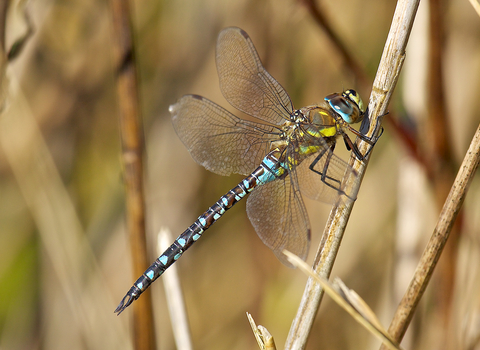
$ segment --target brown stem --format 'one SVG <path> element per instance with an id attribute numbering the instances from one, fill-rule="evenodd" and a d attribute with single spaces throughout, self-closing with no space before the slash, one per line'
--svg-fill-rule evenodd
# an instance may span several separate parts
<path id="1" fill-rule="evenodd" d="M 115 61 L 117 69 L 117 88 L 120 118 L 120 130 L 123 154 L 124 174 L 126 193 L 127 226 L 129 234 L 134 278 L 140 276 L 148 266 L 145 230 L 145 204 L 143 184 L 143 151 L 144 145 L 142 125 L 139 104 L 133 40 L 130 9 L 128 0 L 110 0 L 114 27 L 114 37 Z M 155 341 L 151 297 L 147 290 L 135 304 L 133 308 L 133 317 L 135 349 L 140 350 L 155 349 Z"/>

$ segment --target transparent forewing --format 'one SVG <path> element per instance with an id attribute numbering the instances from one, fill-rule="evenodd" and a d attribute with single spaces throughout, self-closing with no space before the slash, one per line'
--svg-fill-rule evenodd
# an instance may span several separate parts
<path id="1" fill-rule="evenodd" d="M 278 130 L 273 126 L 244 120 L 239 118 L 206 98 L 196 95 L 185 95 L 174 105 L 170 106 L 173 125 L 179 137 L 185 145 L 194 160 L 208 170 L 221 175 L 228 175 L 235 173 L 247 175 L 260 164 L 270 147 L 270 141 L 278 139 Z"/>
<path id="2" fill-rule="evenodd" d="M 359 181 L 358 173 L 344 161 L 338 157 L 331 151 L 329 147 L 324 147 L 321 151 L 314 154 L 303 160 L 296 168 L 297 177 L 302 194 L 312 199 L 331 204 L 335 202 L 340 198 L 345 204 L 356 199 L 357 193 L 354 189 L 357 181 Z M 345 181 L 350 178 L 349 184 Z"/>
<path id="3" fill-rule="evenodd" d="M 248 199 L 246 208 L 248 216 L 257 233 L 261 239 L 275 254 L 280 261 L 286 265 L 292 267 L 282 252 L 285 248 L 305 260 L 308 253 L 310 242 L 310 226 L 308 217 L 300 192 L 291 180 L 289 175 L 283 180 L 277 180 L 258 187 L 251 193 Z"/>
<path id="4" fill-rule="evenodd" d="M 219 35 L 216 50 L 216 61 L 221 90 L 224 96 L 231 105 L 247 114 L 261 119 L 269 123 L 280 125 L 293 113 L 293 105 L 286 91 L 264 68 L 253 44 L 247 33 L 237 27 L 230 27 L 223 30 Z"/>

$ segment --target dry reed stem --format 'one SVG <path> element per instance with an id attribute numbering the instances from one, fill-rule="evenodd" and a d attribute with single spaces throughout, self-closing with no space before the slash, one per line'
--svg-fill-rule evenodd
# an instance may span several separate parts
<path id="1" fill-rule="evenodd" d="M 480 161 L 480 125 L 473 138 L 469 148 L 460 168 L 440 215 L 433 233 L 425 249 L 409 286 L 397 309 L 388 331 L 399 343 L 403 337 L 412 318 L 417 305 L 424 292 L 434 270 L 448 238 L 453 225 L 462 205 L 469 186 L 473 178 Z"/>
<path id="2" fill-rule="evenodd" d="M 387 112 L 387 108 L 397 82 L 405 58 L 405 50 L 419 3 L 419 0 L 400 0 L 397 4 L 389 34 L 387 39 L 374 83 L 370 99 L 369 108 L 370 116 L 364 121 L 369 123 L 370 127 L 366 135 L 372 137 L 374 133 L 380 131 L 376 127 L 383 115 Z M 314 261 L 313 269 L 321 276 L 328 278 L 331 272 L 353 204 L 345 205 L 335 205 L 332 209 Z M 286 342 L 285 349 L 304 349 L 323 295 L 323 289 L 309 277 L 296 317 L 293 322 Z M 368 161 L 360 162 L 353 155 L 349 163 L 360 173 L 362 179 Z M 367 143 L 359 142 L 359 149 L 365 154 L 368 148 Z"/>
<path id="3" fill-rule="evenodd" d="M 292 264 L 306 274 L 316 280 L 335 303 L 349 313 L 351 317 L 363 326 L 367 330 L 385 344 L 390 350 L 401 350 L 401 347 L 397 344 L 383 327 L 377 317 L 367 304 L 355 291 L 348 288 L 340 279 L 336 278 L 333 283 L 326 279 L 316 274 L 305 262 L 295 255 L 285 250 L 284 253 Z"/>
<path id="4" fill-rule="evenodd" d="M 145 230 L 145 204 L 143 184 L 143 151 L 144 147 L 142 124 L 139 104 L 132 29 L 130 21 L 133 17 L 130 12 L 128 0 L 111 0 L 111 6 L 115 39 L 114 44 L 115 62 L 117 69 L 117 90 L 119 105 L 120 130 L 123 154 L 124 177 L 126 192 L 127 226 L 131 250 L 134 278 L 140 276 L 148 266 Z M 137 301 L 133 309 L 134 341 L 136 350 L 155 349 L 155 338 L 151 297 L 149 292 Z"/>

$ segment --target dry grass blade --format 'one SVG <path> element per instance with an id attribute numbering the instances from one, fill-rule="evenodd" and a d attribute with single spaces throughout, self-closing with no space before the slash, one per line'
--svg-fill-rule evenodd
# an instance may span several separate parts
<path id="1" fill-rule="evenodd" d="M 0 35 L 8 35 L 8 39 L 5 40 L 8 47 L 6 50 L 8 60 L 11 61 L 18 57 L 29 40 L 34 33 L 34 27 L 28 11 L 27 10 L 27 6 L 28 2 L 23 0 L 12 1 L 10 12 L 11 19 L 6 33 L 0 33 Z M 4 3 L 8 5 L 8 1 Z"/>
<path id="2" fill-rule="evenodd" d="M 258 327 L 255 323 L 252 316 L 247 311 L 247 317 L 260 349 L 263 350 L 276 350 L 276 348 L 275 343 L 273 338 L 266 328 L 260 325 Z"/>
<path id="3" fill-rule="evenodd" d="M 102 311 L 103 307 L 113 302 L 106 294 L 96 292 L 103 287 L 103 279 L 69 192 L 65 186 L 34 115 L 14 75 L 6 74 L 11 77 L 7 99 L 10 101 L 0 115 L 0 146 L 14 174 L 20 189 L 38 228 L 38 233 L 44 250 L 54 272 L 57 282 L 45 289 L 45 295 L 53 300 L 57 297 L 56 303 L 68 306 L 67 310 L 63 310 L 62 320 L 66 320 L 84 337 L 87 348 L 118 348 L 128 340 L 119 323 L 113 325 L 106 330 L 101 326 L 111 321 L 111 317 Z M 92 266 L 95 278 L 86 284 L 84 277 L 85 266 Z M 54 307 L 46 303 L 43 307 L 44 318 L 54 317 Z M 62 304 L 64 297 L 67 303 Z"/>
<path id="4" fill-rule="evenodd" d="M 473 178 L 480 161 L 480 125 L 475 134 L 452 187 L 442 210 L 434 231 L 426 247 L 409 286 L 405 294 L 398 307 L 393 320 L 389 328 L 389 333 L 393 335 L 398 342 L 402 339 L 411 320 L 414 312 L 427 286 L 445 245 L 458 213 L 462 205 L 469 186 Z"/>
<path id="5" fill-rule="evenodd" d="M 478 16 L 480 16 L 480 5 L 478 1 L 474 0 L 469 0 L 470 2 L 470 3 L 477 13 Z"/>
<path id="6" fill-rule="evenodd" d="M 35 233 L 38 237 L 38 250 L 43 259 L 33 262 L 39 266 L 36 274 L 49 281 L 42 290 L 43 295 L 38 297 L 38 305 L 34 307 L 35 313 L 24 315 L 39 322 L 36 327 L 42 334 L 42 346 L 47 347 L 51 334 L 58 338 L 59 331 L 51 331 L 57 315 L 56 310 L 62 310 L 58 319 L 79 334 L 83 341 L 83 346 L 90 348 L 119 348 L 128 343 L 128 338 L 120 322 L 105 328 L 101 327 L 110 322 L 112 316 L 102 311 L 104 305 L 112 305 L 114 301 L 105 290 L 104 279 L 77 210 L 76 201 L 72 199 L 71 188 L 65 184 L 62 172 L 57 166 L 54 155 L 35 110 L 36 106 L 29 98 L 28 89 L 23 88 L 24 77 L 30 74 L 26 66 L 14 67 L 10 64 L 16 57 L 22 59 L 22 49 L 32 39 L 33 26 L 26 8 L 26 2 L 22 0 L 13 2 L 5 1 L 0 5 L 1 46 L 0 62 L 0 153 L 12 171 L 19 189 L 36 225 Z M 9 25 L 5 35 L 5 16 L 8 5 L 11 5 Z M 31 336 L 14 321 L 15 328 L 22 329 L 21 335 L 22 339 L 27 339 Z M 21 286 L 15 286 L 15 294 L 22 295 Z M 5 330 L 8 326 L 2 332 L 1 344 L 5 344 Z M 35 339 L 30 345 L 37 348 L 39 340 Z M 15 228 L 12 232 L 21 235 L 21 229 Z M 85 270 L 89 270 L 89 277 L 85 278 Z M 2 324 L 10 322 L 4 319 L 2 314 Z M 26 274 L 28 279 L 34 279 L 34 276 Z M 27 305 L 29 301 L 21 301 Z"/>
<path id="7" fill-rule="evenodd" d="M 369 121 L 369 130 L 365 134 L 370 137 L 376 136 L 379 131 L 381 117 L 386 114 L 388 105 L 399 77 L 403 65 L 405 54 L 405 50 L 418 6 L 420 0 L 399 0 L 397 5 L 390 30 L 375 79 L 368 108 L 370 115 L 364 120 L 366 126 Z M 353 205 L 352 203 L 348 205 L 335 205 L 332 209 L 323 234 L 321 242 L 316 254 L 313 267 L 316 273 L 326 278 L 330 275 Z M 307 283 L 296 317 L 293 322 L 285 345 L 285 349 L 304 349 L 316 314 L 320 304 L 323 293 L 323 289 L 310 278 Z M 350 163 L 359 173 L 362 179 L 368 160 L 361 162 L 352 157 Z M 359 150 L 365 154 L 369 146 L 364 142 L 359 142 Z"/>
<path id="8" fill-rule="evenodd" d="M 358 295 L 358 294 L 346 287 L 340 279 L 335 279 L 335 284 L 331 284 L 328 280 L 315 274 L 315 273 L 305 262 L 295 255 L 287 251 L 284 251 L 291 263 L 300 269 L 306 274 L 312 278 L 321 285 L 323 289 L 335 302 L 345 310 L 358 322 L 371 333 L 383 342 L 384 345 L 391 349 L 396 350 L 401 349 L 400 345 L 393 340 L 393 339 L 383 327 L 374 313 L 362 299 Z"/>

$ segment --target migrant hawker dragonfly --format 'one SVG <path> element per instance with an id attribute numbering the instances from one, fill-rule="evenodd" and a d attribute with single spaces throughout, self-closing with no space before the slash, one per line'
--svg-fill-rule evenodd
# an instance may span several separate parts
<path id="1" fill-rule="evenodd" d="M 349 90 L 327 96 L 322 104 L 295 109 L 289 96 L 282 86 L 266 71 L 251 40 L 245 31 L 234 27 L 223 29 L 219 35 L 216 50 L 216 62 L 222 93 L 232 106 L 252 117 L 248 120 L 240 118 L 205 98 L 197 95 L 186 95 L 169 108 L 175 130 L 195 161 L 211 171 L 220 175 L 241 174 L 248 176 L 224 195 L 179 236 L 175 241 L 137 280 L 115 310 L 118 315 L 135 300 L 170 266 L 214 223 L 231 207 L 251 192 L 246 205 L 247 214 L 259 237 L 276 255 L 282 263 L 290 266 L 282 252 L 285 248 L 305 260 L 309 248 L 310 240 L 310 224 L 301 194 L 323 202 L 332 203 L 339 199 L 344 202 L 355 201 L 356 193 L 341 180 L 347 177 L 358 179 L 356 171 L 333 153 L 337 137 L 342 136 L 348 150 L 352 150 L 360 161 L 364 158 L 347 134 L 348 130 L 373 146 L 374 141 L 355 130 L 350 125 L 361 121 L 365 114 L 363 102 L 357 92 Z"/>

